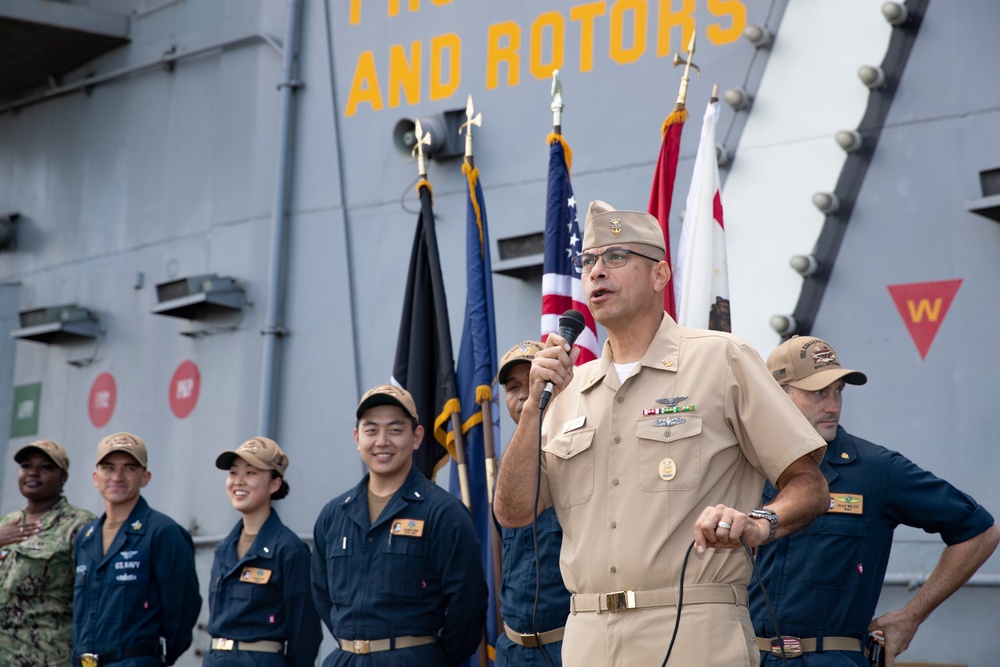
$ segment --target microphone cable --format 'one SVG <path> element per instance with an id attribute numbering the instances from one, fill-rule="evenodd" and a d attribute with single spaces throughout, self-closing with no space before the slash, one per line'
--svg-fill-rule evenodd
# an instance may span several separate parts
<path id="1" fill-rule="evenodd" d="M 538 528 L 537 524 L 538 514 L 537 510 L 540 499 L 541 466 L 542 462 L 542 418 L 544 409 L 540 407 L 538 425 L 536 479 L 533 509 L 535 513 L 532 523 L 532 533 L 535 567 L 535 594 L 532 615 L 532 631 L 535 637 L 538 649 L 547 667 L 554 667 L 541 640 L 537 625 L 537 618 L 540 595 L 541 578 L 538 539 Z"/>
<path id="2" fill-rule="evenodd" d="M 780 654 L 783 666 L 787 667 L 784 645 L 784 640 L 779 629 L 777 620 L 751 550 L 742 535 L 740 541 L 752 566 L 754 575 L 759 583 L 768 613 L 775 629 L 776 634 L 780 641 Z M 695 544 L 693 540 L 685 552 L 680 573 L 680 579 L 677 604 L 677 609 L 673 631 L 667 651 L 661 667 L 666 667 L 677 635 L 682 607 L 685 572 L 690 554 Z"/>

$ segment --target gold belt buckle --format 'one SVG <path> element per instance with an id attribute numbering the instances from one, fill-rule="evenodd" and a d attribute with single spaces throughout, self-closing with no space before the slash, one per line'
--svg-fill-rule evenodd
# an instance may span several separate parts
<path id="1" fill-rule="evenodd" d="M 635 595 L 635 591 L 621 591 L 606 594 L 606 604 L 609 612 L 616 612 L 624 610 L 636 608 Z"/>
<path id="2" fill-rule="evenodd" d="M 98 654 L 90 653 L 85 653 L 80 655 L 81 667 L 98 667 L 99 663 Z"/>
<path id="3" fill-rule="evenodd" d="M 369 654 L 371 653 L 369 640 L 353 640 L 353 653 L 358 654 Z"/>
<path id="4" fill-rule="evenodd" d="M 537 648 L 541 645 L 536 635 L 528 633 L 521 633 L 520 635 L 521 641 L 523 646 L 527 648 Z"/>
<path id="5" fill-rule="evenodd" d="M 217 638 L 213 641 L 213 648 L 217 650 L 226 651 L 230 651 L 234 650 L 235 641 L 231 639 Z"/>
<path id="6" fill-rule="evenodd" d="M 771 645 L 770 652 L 777 656 L 782 656 L 782 643 L 784 647 L 784 656 L 787 658 L 793 658 L 800 657 L 803 653 L 801 646 L 801 642 L 800 638 L 793 636 L 782 636 L 781 638 L 775 637 L 770 640 Z"/>

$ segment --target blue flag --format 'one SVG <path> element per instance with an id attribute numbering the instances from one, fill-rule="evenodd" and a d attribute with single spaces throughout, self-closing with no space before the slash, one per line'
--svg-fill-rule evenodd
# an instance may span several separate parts
<path id="1" fill-rule="evenodd" d="M 491 504 L 492 495 L 487 473 L 486 437 L 491 436 L 493 445 L 499 442 L 499 401 L 493 385 L 498 370 L 491 262 L 486 213 L 477 169 L 465 163 L 463 169 L 468 181 L 467 216 L 467 294 L 464 325 L 457 368 L 457 381 L 471 509 L 482 553 L 482 560 L 489 590 L 486 635 L 490 660 L 495 660 L 495 645 L 499 629 L 499 621 L 496 584 L 499 577 L 499 538 L 494 527 Z M 460 497 L 461 491 L 458 466 L 453 464 L 450 485 L 451 493 Z M 482 406 L 484 400 L 489 407 L 491 423 L 484 425 Z M 478 667 L 478 658 L 474 654 L 467 665 Z M 453 438 L 449 438 L 449 450 L 454 446 Z"/>

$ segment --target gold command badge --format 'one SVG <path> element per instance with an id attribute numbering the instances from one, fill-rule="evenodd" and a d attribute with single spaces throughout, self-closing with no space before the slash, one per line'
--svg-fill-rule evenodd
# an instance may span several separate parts
<path id="1" fill-rule="evenodd" d="M 670 481 L 676 476 L 677 468 L 673 459 L 669 458 L 663 458 L 659 464 L 659 469 L 658 469 L 660 478 L 665 481 Z"/>

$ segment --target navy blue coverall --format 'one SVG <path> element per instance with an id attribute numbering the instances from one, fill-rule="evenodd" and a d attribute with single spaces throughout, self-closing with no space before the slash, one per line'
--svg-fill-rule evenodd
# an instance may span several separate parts
<path id="1" fill-rule="evenodd" d="M 974 538 L 994 524 L 993 516 L 971 497 L 897 453 L 849 434 L 840 426 L 835 439 L 828 446 L 820 467 L 829 484 L 832 505 L 837 498 L 842 507 L 860 504 L 862 511 L 853 514 L 832 509 L 798 532 L 758 548 L 758 566 L 782 634 L 803 638 L 842 637 L 857 638 L 864 645 L 880 594 L 890 554 L 894 529 L 901 524 L 939 534 L 947 546 Z M 800 658 L 787 660 L 789 667 L 868 666 L 867 660 L 860 651 L 807 652 Z M 750 612 L 757 637 L 776 636 L 756 579 L 750 587 Z M 780 667 L 782 658 L 761 652 L 761 665 Z M 778 491 L 768 482 L 763 493 L 763 504 L 771 501 Z"/>
<path id="2" fill-rule="evenodd" d="M 209 597 L 210 612 L 208 630 L 211 637 L 251 642 L 267 640 L 286 644 L 285 653 L 211 650 L 202 665 L 216 667 L 313 667 L 322 639 L 320 620 L 312 601 L 310 582 L 310 553 L 306 544 L 281 522 L 277 513 L 273 509 L 242 559 L 237 557 L 236 547 L 243 529 L 243 520 L 239 521 L 227 537 L 216 548 L 212 569 Z"/>
<path id="3" fill-rule="evenodd" d="M 146 655 L 119 659 L 102 660 L 101 664 L 119 667 L 156 667 L 162 664 L 173 665 L 192 643 L 192 632 L 201 608 L 201 600 L 195 566 L 193 542 L 188 532 L 167 516 L 151 508 L 141 496 L 110 545 L 107 554 L 103 554 L 102 529 L 106 514 L 82 527 L 76 546 L 76 571 L 73 610 L 72 651 L 75 665 L 79 664 L 77 656 L 83 653 L 112 654 L 119 656 L 124 652 L 142 652 Z M 161 663 L 160 652 L 161 638 L 165 641 L 165 660 Z"/>
<path id="4" fill-rule="evenodd" d="M 471 516 L 462 503 L 435 484 L 414 467 L 372 526 L 370 521 L 367 495 L 368 475 L 351 490 L 328 503 L 316 521 L 312 562 L 313 597 L 318 613 L 335 638 L 346 640 L 374 640 L 408 636 L 437 636 L 436 643 L 359 655 L 336 649 L 323 660 L 324 667 L 348 665 L 374 667 L 409 665 L 428 667 L 456 665 L 475 652 L 483 634 L 487 603 L 487 590 L 479 546 Z"/>
<path id="5" fill-rule="evenodd" d="M 536 574 L 533 529 L 531 525 L 521 528 L 500 528 L 503 546 L 502 577 L 500 594 L 501 614 L 505 623 L 518 633 L 530 633 L 534 631 L 533 625 L 536 585 Z M 549 507 L 537 517 L 538 558 L 540 575 L 536 630 L 540 633 L 564 627 L 569 611 L 570 595 L 563 582 L 559 566 L 562 532 L 553 507 Z M 534 648 L 522 646 L 512 641 L 504 634 L 500 634 L 497 643 L 496 667 L 545 667 L 546 663 L 540 652 L 544 648 L 551 664 L 555 667 L 561 666 L 561 641 Z"/>

